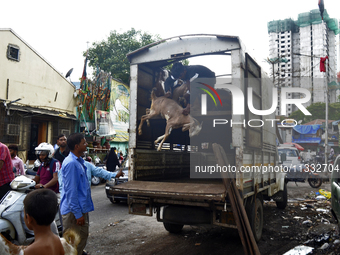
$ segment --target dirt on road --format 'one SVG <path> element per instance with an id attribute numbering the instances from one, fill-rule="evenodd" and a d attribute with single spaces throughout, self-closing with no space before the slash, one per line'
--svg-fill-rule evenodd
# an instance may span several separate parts
<path id="1" fill-rule="evenodd" d="M 185 226 L 180 234 L 170 234 L 164 228 L 162 223 L 156 221 L 155 217 L 134 216 L 110 223 L 98 231 L 90 233 L 87 246 L 87 250 L 92 254 L 174 254 L 184 255 L 203 254 L 243 254 L 242 245 L 236 229 L 229 229 L 213 226 Z M 329 199 L 317 199 L 316 193 L 320 189 L 314 189 L 304 183 L 288 183 L 288 207 L 284 210 L 278 209 L 273 201 L 264 201 L 264 223 L 262 240 L 257 244 L 262 255 L 277 254 L 283 254 L 297 246 L 303 245 L 313 248 L 312 254 L 340 254 L 340 239 L 337 225 L 330 212 L 331 204 Z M 330 183 L 324 183 L 320 188 L 330 191 Z"/>

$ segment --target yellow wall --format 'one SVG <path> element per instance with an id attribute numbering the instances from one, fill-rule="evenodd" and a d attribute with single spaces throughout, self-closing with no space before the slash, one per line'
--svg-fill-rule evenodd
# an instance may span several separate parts
<path id="1" fill-rule="evenodd" d="M 19 105 L 24 105 L 58 111 L 64 112 L 75 115 L 76 100 L 72 97 L 76 88 L 59 73 L 45 60 L 32 49 L 11 30 L 0 30 L 0 99 L 14 100 L 21 98 L 17 103 Z M 20 62 L 7 59 L 7 48 L 8 44 L 17 45 L 20 49 Z M 50 49 L 54 51 L 59 49 Z M 5 97 L 8 92 L 8 98 Z"/>

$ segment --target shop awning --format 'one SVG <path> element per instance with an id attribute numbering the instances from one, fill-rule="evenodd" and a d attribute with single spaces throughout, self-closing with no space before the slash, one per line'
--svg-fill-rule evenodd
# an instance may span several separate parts
<path id="1" fill-rule="evenodd" d="M 27 112 L 36 115 L 36 114 L 41 115 L 45 115 L 58 117 L 65 118 L 73 120 L 77 120 L 77 117 L 74 115 L 69 114 L 64 112 L 55 111 L 46 109 L 30 107 L 30 106 L 11 105 L 9 108 L 9 110 L 13 110 Z"/>
<path id="2" fill-rule="evenodd" d="M 116 134 L 113 140 L 113 142 L 128 142 L 129 140 L 129 133 L 126 131 L 122 131 L 116 130 Z"/>

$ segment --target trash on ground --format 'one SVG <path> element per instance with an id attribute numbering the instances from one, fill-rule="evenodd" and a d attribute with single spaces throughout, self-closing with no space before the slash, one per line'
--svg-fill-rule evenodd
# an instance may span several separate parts
<path id="1" fill-rule="evenodd" d="M 319 248 L 323 250 L 328 248 L 329 246 L 329 244 L 327 243 L 325 243 Z"/>
<path id="2" fill-rule="evenodd" d="M 301 223 L 303 224 L 312 224 L 312 221 L 310 220 L 306 220 Z"/>
<path id="3" fill-rule="evenodd" d="M 320 208 L 317 208 L 316 211 L 318 212 L 329 213 L 329 210 Z"/>
<path id="4" fill-rule="evenodd" d="M 320 189 L 319 191 L 321 195 L 325 196 L 328 200 L 329 199 L 331 198 L 331 192 L 327 191 L 323 189 Z"/>
<path id="5" fill-rule="evenodd" d="M 283 254 L 286 255 L 306 255 L 310 253 L 314 248 L 302 245 L 298 245 L 300 246 L 297 246 L 285 253 Z"/>

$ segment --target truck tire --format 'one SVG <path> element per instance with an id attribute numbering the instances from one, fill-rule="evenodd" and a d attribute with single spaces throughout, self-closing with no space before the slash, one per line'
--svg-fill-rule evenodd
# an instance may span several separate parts
<path id="1" fill-rule="evenodd" d="M 178 224 L 169 223 L 163 222 L 164 227 L 168 232 L 173 233 L 178 233 L 182 231 L 184 225 Z"/>
<path id="2" fill-rule="evenodd" d="M 263 204 L 261 199 L 260 198 L 256 198 L 256 203 L 252 202 L 246 205 L 246 210 L 248 218 L 254 237 L 256 242 L 259 242 L 262 236 L 263 224 Z"/>
<path id="3" fill-rule="evenodd" d="M 282 210 L 286 208 L 288 200 L 287 185 L 287 183 L 284 184 L 284 189 L 283 191 L 279 191 L 279 196 L 283 197 L 282 198 L 282 201 L 276 201 L 277 208 L 282 209 Z"/>

